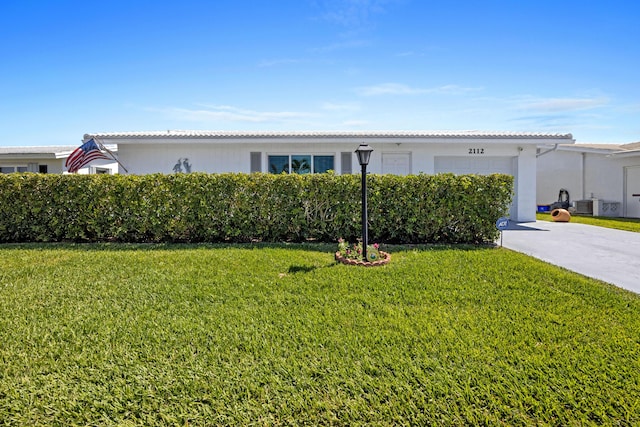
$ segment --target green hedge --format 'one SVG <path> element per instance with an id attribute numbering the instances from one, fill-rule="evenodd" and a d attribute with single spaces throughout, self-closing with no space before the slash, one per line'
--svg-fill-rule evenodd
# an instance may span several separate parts
<path id="1" fill-rule="evenodd" d="M 70 175 L 12 174 L 0 175 L 0 242 L 97 241 L 142 242 L 167 242 L 334 241 L 339 237 L 354 241 L 360 234 L 361 196 L 359 175 L 316 174 L 312 175 L 230 174 L 193 174 L 128 176 L 124 175 Z M 370 241 L 402 243 L 480 243 L 494 241 L 497 236 L 495 220 L 507 213 L 512 194 L 513 180 L 512 176 L 496 174 L 487 176 L 442 174 L 436 175 L 420 175 L 407 176 L 368 175 L 368 192 Z"/>

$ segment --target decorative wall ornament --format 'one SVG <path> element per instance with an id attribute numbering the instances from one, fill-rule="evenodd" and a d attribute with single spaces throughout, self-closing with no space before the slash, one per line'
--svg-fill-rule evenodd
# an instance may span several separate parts
<path id="1" fill-rule="evenodd" d="M 174 164 L 173 171 L 175 173 L 191 173 L 192 169 L 192 164 L 189 163 L 189 159 L 187 158 L 179 158 L 175 165 Z"/>

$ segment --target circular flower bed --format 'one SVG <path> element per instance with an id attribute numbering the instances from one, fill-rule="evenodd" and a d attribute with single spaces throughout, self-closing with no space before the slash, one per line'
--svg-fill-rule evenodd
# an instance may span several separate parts
<path id="1" fill-rule="evenodd" d="M 391 259 L 391 255 L 388 253 L 383 251 L 379 251 L 380 258 L 374 261 L 363 261 L 362 259 L 358 259 L 348 258 L 341 255 L 340 251 L 335 253 L 335 260 L 344 264 L 351 265 L 355 265 L 368 267 L 379 266 L 389 263 Z"/>

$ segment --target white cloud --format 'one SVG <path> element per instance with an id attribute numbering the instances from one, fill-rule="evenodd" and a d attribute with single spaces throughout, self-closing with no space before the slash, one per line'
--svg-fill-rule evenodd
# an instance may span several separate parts
<path id="1" fill-rule="evenodd" d="M 357 93 L 364 96 L 393 95 L 410 95 L 415 94 L 424 93 L 424 90 L 420 89 L 412 88 L 408 85 L 395 83 L 385 83 L 377 85 L 362 87 L 356 89 Z"/>
<path id="2" fill-rule="evenodd" d="M 363 96 L 396 95 L 409 95 L 432 94 L 441 94 L 458 95 L 482 90 L 482 88 L 469 88 L 456 85 L 446 85 L 438 87 L 428 88 L 420 88 L 412 87 L 408 85 L 399 83 L 385 83 L 376 85 L 356 88 L 357 93 Z"/>
<path id="3" fill-rule="evenodd" d="M 452 85 L 446 85 L 436 88 L 432 90 L 433 93 L 446 94 L 457 95 L 466 94 L 472 92 L 478 92 L 484 89 L 481 87 L 464 87 L 457 85 L 450 84 Z"/>
<path id="4" fill-rule="evenodd" d="M 370 125 L 370 122 L 366 120 L 347 120 L 342 122 L 342 125 L 348 127 L 362 127 Z"/>
<path id="5" fill-rule="evenodd" d="M 242 109 L 236 107 L 224 106 L 203 106 L 199 109 L 174 108 L 156 109 L 154 111 L 160 111 L 174 119 L 195 122 L 207 122 L 224 121 L 247 122 L 257 123 L 266 122 L 283 122 L 309 118 L 316 115 L 306 112 L 284 111 L 258 111 Z"/>
<path id="6" fill-rule="evenodd" d="M 339 111 L 348 112 L 359 111 L 362 107 L 356 103 L 344 103 L 340 104 L 328 102 L 324 102 L 321 107 L 323 110 L 330 111 Z"/>
<path id="7" fill-rule="evenodd" d="M 604 97 L 599 97 L 597 98 L 548 98 L 528 100 L 521 100 L 520 103 L 519 108 L 525 110 L 530 110 L 544 112 L 562 112 L 586 110 L 605 106 L 609 104 L 609 99 Z"/>

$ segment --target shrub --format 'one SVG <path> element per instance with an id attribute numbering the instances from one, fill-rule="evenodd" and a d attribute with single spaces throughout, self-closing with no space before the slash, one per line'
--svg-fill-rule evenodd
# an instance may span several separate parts
<path id="1" fill-rule="evenodd" d="M 326 174 L 303 175 L 241 174 L 193 174 L 109 175 L 64 175 L 14 174 L 0 175 L 0 242 L 39 242 L 60 241 L 177 242 L 334 241 L 340 236 L 353 241 L 360 235 L 361 194 L 359 176 Z M 372 175 L 368 176 L 369 226 L 371 241 L 401 243 L 480 243 L 494 241 L 498 233 L 494 225 L 497 218 L 506 214 L 511 200 L 513 177 L 497 174 L 487 176 L 442 174 L 421 176 Z"/>

